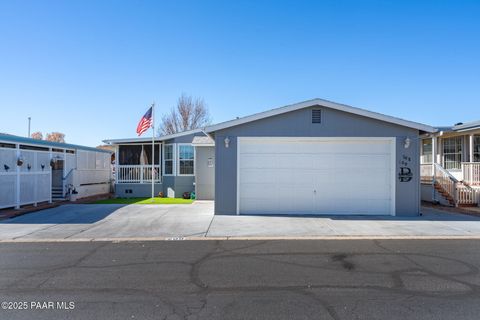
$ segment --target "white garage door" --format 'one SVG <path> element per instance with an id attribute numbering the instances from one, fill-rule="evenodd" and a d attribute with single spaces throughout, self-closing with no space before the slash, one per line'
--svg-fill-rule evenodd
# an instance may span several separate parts
<path id="1" fill-rule="evenodd" d="M 385 215 L 394 215 L 395 209 L 394 197 L 395 193 L 395 138 L 262 138 L 240 137 L 238 145 L 237 214 L 336 214 Z"/>

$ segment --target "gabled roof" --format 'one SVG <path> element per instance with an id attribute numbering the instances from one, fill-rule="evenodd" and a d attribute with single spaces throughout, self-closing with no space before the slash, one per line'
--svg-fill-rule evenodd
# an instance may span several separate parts
<path id="1" fill-rule="evenodd" d="M 195 136 L 193 139 L 192 144 L 195 146 L 213 146 L 215 145 L 215 141 L 209 136 Z"/>
<path id="2" fill-rule="evenodd" d="M 151 137 L 133 138 L 113 139 L 109 139 L 103 140 L 104 143 L 111 144 L 127 143 L 144 142 L 151 142 L 153 137 L 149 136 Z M 158 142 L 167 140 L 187 135 L 203 132 L 203 130 L 201 129 L 194 129 L 173 134 L 156 137 L 153 139 Z"/>
<path id="3" fill-rule="evenodd" d="M 84 146 L 80 145 L 56 142 L 49 141 L 30 138 L 13 135 L 2 133 L 0 133 L 0 141 L 9 142 L 13 144 L 26 144 L 30 145 L 47 147 L 63 149 L 73 149 L 73 150 L 77 149 L 91 151 L 108 153 L 110 154 L 113 152 L 97 148 Z"/>
<path id="4" fill-rule="evenodd" d="M 390 116 L 354 107 L 317 98 L 310 100 L 274 109 L 244 117 L 209 126 L 205 128 L 205 132 L 212 132 L 239 125 L 289 112 L 311 107 L 316 106 L 321 106 L 366 117 L 382 121 L 431 133 L 435 132 L 437 130 L 430 126 Z"/>
<path id="5" fill-rule="evenodd" d="M 435 129 L 436 129 L 438 133 L 459 132 L 463 132 L 472 130 L 476 130 L 480 129 L 480 120 L 477 121 L 476 121 L 465 123 L 459 123 L 455 125 L 451 126 L 436 126 Z"/>
<path id="6" fill-rule="evenodd" d="M 476 129 L 480 128 L 480 119 L 479 121 L 475 121 L 467 123 L 463 123 L 458 125 L 453 126 L 452 129 L 454 131 L 464 131 L 469 130 Z"/>

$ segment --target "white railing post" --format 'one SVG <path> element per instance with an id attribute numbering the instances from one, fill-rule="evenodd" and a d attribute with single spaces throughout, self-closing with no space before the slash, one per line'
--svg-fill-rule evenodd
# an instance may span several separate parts
<path id="1" fill-rule="evenodd" d="M 33 189 L 34 195 L 34 207 L 37 207 L 37 197 L 38 191 L 37 193 L 38 187 L 38 177 L 37 170 L 38 172 L 37 163 L 37 152 L 34 152 L 33 155 L 33 170 L 35 171 L 34 180 L 34 191 Z"/>
<path id="2" fill-rule="evenodd" d="M 458 207 L 459 199 L 459 189 L 456 182 L 455 184 L 454 182 L 453 186 L 454 190 L 453 194 L 454 196 L 454 201 L 455 207 Z"/>
<path id="3" fill-rule="evenodd" d="M 20 207 L 20 168 L 17 164 L 17 162 L 20 156 L 20 151 L 19 144 L 16 144 L 16 158 L 14 163 L 16 170 L 16 185 L 15 204 L 15 209 L 19 209 Z"/>

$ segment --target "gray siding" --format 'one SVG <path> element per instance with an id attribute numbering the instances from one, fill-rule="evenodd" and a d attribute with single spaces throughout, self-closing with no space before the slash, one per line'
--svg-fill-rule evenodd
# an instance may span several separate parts
<path id="1" fill-rule="evenodd" d="M 396 216 L 403 216 L 418 215 L 420 210 L 420 164 L 418 130 L 344 112 L 322 107 L 322 124 L 311 124 L 311 108 L 299 110 L 217 131 L 215 135 L 216 152 L 215 189 L 215 214 L 236 214 L 237 152 L 237 137 L 242 136 L 262 137 L 260 136 L 287 137 L 396 137 L 397 142 L 396 149 L 396 176 L 398 176 L 402 162 L 406 161 L 413 174 L 413 179 L 408 182 L 401 182 L 396 178 Z M 408 136 L 412 140 L 409 149 L 404 149 L 404 141 Z M 230 140 L 230 147 L 225 149 L 224 140 L 228 136 Z"/>
<path id="2" fill-rule="evenodd" d="M 163 183 L 159 184 L 160 183 L 155 184 L 155 195 L 157 196 L 159 192 L 163 192 L 166 197 L 168 194 L 168 189 L 171 188 L 175 193 L 175 197 L 179 198 L 182 197 L 184 192 L 193 192 L 194 188 L 195 176 L 177 176 L 163 176 Z M 136 183 L 124 183 L 120 184 L 116 184 L 115 193 L 117 197 L 151 197 L 151 184 L 147 183 L 142 184 Z M 202 133 L 197 133 L 188 135 L 164 141 L 165 144 L 178 143 L 191 143 L 194 136 L 201 135 L 205 135 Z M 125 193 L 127 189 L 132 191 L 132 193 Z"/>
<path id="3" fill-rule="evenodd" d="M 123 183 L 115 185 L 115 194 L 117 197 L 126 198 L 147 197 L 151 197 L 151 183 L 145 183 L 141 184 L 139 183 Z M 163 185 L 157 183 L 154 187 L 155 196 L 157 196 L 159 192 L 163 191 Z M 126 190 L 131 190 L 133 193 L 127 193 Z"/>

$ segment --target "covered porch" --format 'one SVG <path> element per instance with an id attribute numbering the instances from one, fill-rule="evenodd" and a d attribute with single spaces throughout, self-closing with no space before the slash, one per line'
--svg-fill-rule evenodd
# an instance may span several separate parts
<path id="1" fill-rule="evenodd" d="M 480 128 L 465 131 L 442 131 L 429 137 L 425 137 L 422 141 L 421 160 L 421 182 L 431 182 L 435 174 L 436 165 L 441 167 L 457 180 L 473 187 L 480 187 Z"/>
<path id="2" fill-rule="evenodd" d="M 479 122 L 466 124 L 458 124 L 452 127 L 446 128 L 437 128 L 440 131 L 422 138 L 421 150 L 421 169 L 422 199 L 428 201 L 440 202 L 447 205 L 458 206 L 472 206 L 480 204 L 480 120 Z"/>
<path id="3" fill-rule="evenodd" d="M 153 178 L 155 183 L 163 183 L 162 166 L 162 143 L 155 143 L 152 149 L 152 142 L 148 143 L 141 143 L 121 144 L 116 146 L 116 158 L 117 160 L 115 168 L 115 183 L 151 183 Z"/>

